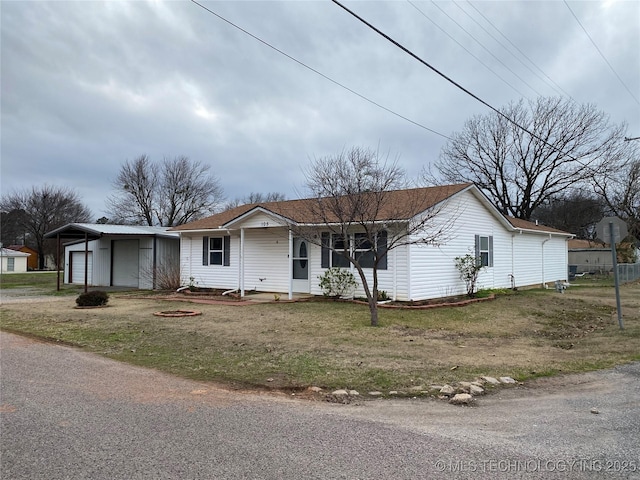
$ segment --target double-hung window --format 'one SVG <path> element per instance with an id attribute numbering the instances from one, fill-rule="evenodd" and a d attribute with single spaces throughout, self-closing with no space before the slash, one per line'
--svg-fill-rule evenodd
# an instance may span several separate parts
<path id="1" fill-rule="evenodd" d="M 203 265 L 211 265 L 230 266 L 230 236 L 211 237 L 203 236 Z"/>
<path id="2" fill-rule="evenodd" d="M 371 239 L 364 233 L 357 233 L 349 235 L 347 239 L 340 235 L 332 235 L 327 232 L 323 233 L 321 237 L 322 243 L 321 264 L 322 268 L 338 267 L 347 268 L 350 266 L 350 262 L 343 254 L 346 242 L 347 251 L 351 253 L 357 260 L 362 268 L 373 268 L 375 259 L 375 253 L 377 253 L 379 259 L 378 264 L 378 269 L 387 269 L 387 259 L 386 255 L 387 245 L 387 231 L 379 231 L 375 238 L 375 244 L 372 244 Z"/>
<path id="3" fill-rule="evenodd" d="M 477 261 L 480 266 L 485 267 L 493 267 L 493 236 L 489 236 L 475 235 L 475 252 Z"/>

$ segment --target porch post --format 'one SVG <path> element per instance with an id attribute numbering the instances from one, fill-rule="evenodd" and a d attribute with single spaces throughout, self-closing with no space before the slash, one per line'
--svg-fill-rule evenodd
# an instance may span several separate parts
<path id="1" fill-rule="evenodd" d="M 240 231 L 240 235 L 239 268 L 239 283 L 241 298 L 244 298 L 245 294 L 244 269 L 244 261 L 245 255 L 244 257 L 245 239 L 245 229 L 241 227 Z"/>
<path id="2" fill-rule="evenodd" d="M 288 299 L 291 300 L 293 299 L 293 233 L 291 229 L 289 229 L 288 234 L 288 256 L 289 262 L 288 266 L 289 276 L 289 280 Z"/>

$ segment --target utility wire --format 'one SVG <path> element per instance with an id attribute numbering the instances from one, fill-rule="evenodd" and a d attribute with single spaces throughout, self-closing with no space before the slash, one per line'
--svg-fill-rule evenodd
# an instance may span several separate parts
<path id="1" fill-rule="evenodd" d="M 586 29 L 580 21 L 569 5 L 566 0 L 564 0 L 564 3 L 573 16 L 576 21 L 580 26 L 591 42 L 599 54 L 620 82 L 635 101 L 640 106 L 640 101 L 636 97 L 631 91 L 619 75 L 602 52 Z"/>
<path id="2" fill-rule="evenodd" d="M 394 39 L 389 36 L 342 4 L 337 0 L 330 0 L 371 29 L 403 51 L 446 80 L 470 96 L 496 113 L 515 126 L 528 134 L 532 137 L 550 148 L 554 151 L 567 156 L 572 160 L 587 168 L 589 167 L 573 156 L 564 152 L 557 147 L 549 143 L 545 140 L 517 122 L 458 83 L 440 71 Z"/>
<path id="3" fill-rule="evenodd" d="M 530 89 L 539 96 L 543 96 L 524 79 L 515 72 L 494 54 L 490 50 L 459 23 L 453 18 L 441 7 L 437 3 L 432 0 L 431 3 L 468 35 L 477 43 L 488 53 L 506 69 L 510 72 Z"/>
<path id="4" fill-rule="evenodd" d="M 470 55 L 474 58 L 498 78 L 504 82 L 508 86 L 521 96 L 526 98 L 526 95 L 519 90 L 510 83 L 487 65 L 478 57 L 457 40 L 442 27 L 432 19 L 422 10 L 414 4 L 411 0 L 406 1 L 414 8 L 424 17 L 428 20 L 435 26 L 438 28 L 453 41 L 456 43 Z"/>
<path id="5" fill-rule="evenodd" d="M 535 71 L 520 58 L 516 55 L 498 38 L 484 26 L 457 2 L 453 2 L 456 7 L 460 10 L 498 44 L 510 55 L 524 67 L 539 79 L 553 89 L 557 94 L 562 95 L 562 93 L 557 88 L 542 77 L 539 73 Z M 497 30 L 495 26 L 491 24 L 492 27 Z"/>
<path id="6" fill-rule="evenodd" d="M 566 96 L 575 102 L 572 96 L 569 94 L 559 85 L 551 78 L 534 62 L 516 45 L 500 30 L 475 6 L 470 2 L 472 1 L 467 0 L 467 3 L 486 21 L 515 49 L 530 63 L 539 71 L 554 85 Z"/>
<path id="7" fill-rule="evenodd" d="M 344 89 L 364 100 L 408 122 L 425 130 L 449 140 L 453 139 L 424 125 L 400 114 L 361 94 L 339 82 L 297 59 L 234 23 L 195 0 L 190 0 L 196 5 L 247 35 L 282 55 L 295 62 L 301 66 L 315 73 L 323 78 Z"/>

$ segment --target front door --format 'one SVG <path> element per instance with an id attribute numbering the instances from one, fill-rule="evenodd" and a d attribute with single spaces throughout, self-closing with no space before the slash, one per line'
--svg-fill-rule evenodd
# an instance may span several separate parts
<path id="1" fill-rule="evenodd" d="M 305 239 L 299 238 L 293 238 L 293 276 L 292 283 L 293 291 L 299 293 L 310 293 L 309 276 L 308 243 Z"/>

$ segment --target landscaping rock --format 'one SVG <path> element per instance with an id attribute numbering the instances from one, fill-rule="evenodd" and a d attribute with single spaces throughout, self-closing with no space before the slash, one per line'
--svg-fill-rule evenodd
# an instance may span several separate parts
<path id="1" fill-rule="evenodd" d="M 358 396 L 360 395 L 358 391 L 354 390 L 349 390 L 348 393 L 350 396 Z"/>
<path id="2" fill-rule="evenodd" d="M 368 392 L 368 395 L 371 396 L 376 397 L 384 395 L 381 393 L 383 392 L 375 391 L 371 391 L 373 392 Z"/>
<path id="3" fill-rule="evenodd" d="M 307 389 L 315 393 L 318 393 L 322 391 L 322 388 L 316 386 L 312 386 Z"/>
<path id="4" fill-rule="evenodd" d="M 480 386 L 473 384 L 471 384 L 469 389 L 469 393 L 472 395 L 476 396 L 477 395 L 481 395 L 485 393 L 485 389 Z"/>
<path id="5" fill-rule="evenodd" d="M 440 389 L 439 393 L 443 395 L 448 396 L 455 394 L 455 389 L 450 385 L 446 384 Z"/>
<path id="6" fill-rule="evenodd" d="M 337 396 L 348 396 L 349 394 L 348 390 L 340 389 L 332 392 L 332 395 Z"/>
<path id="7" fill-rule="evenodd" d="M 493 377 L 487 376 L 483 376 L 482 379 L 483 380 L 491 384 L 496 385 L 500 384 L 500 381 Z"/>
<path id="8" fill-rule="evenodd" d="M 504 376 L 506 377 L 501 377 L 499 378 L 500 382 L 504 383 L 505 384 L 513 384 L 517 383 L 513 378 Z"/>
<path id="9" fill-rule="evenodd" d="M 457 405 L 466 405 L 470 404 L 473 400 L 473 399 L 472 395 L 465 393 L 459 393 L 452 397 L 449 401 L 449 403 Z"/>

